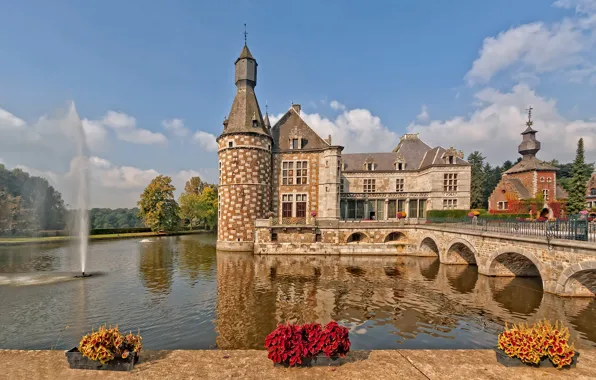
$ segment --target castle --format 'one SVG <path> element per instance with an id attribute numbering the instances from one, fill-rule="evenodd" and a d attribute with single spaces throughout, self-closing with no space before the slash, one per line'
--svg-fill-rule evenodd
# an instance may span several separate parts
<path id="1" fill-rule="evenodd" d="M 295 104 L 271 127 L 268 113 L 263 117 L 254 89 L 257 83 L 257 63 L 246 43 L 235 63 L 236 94 L 228 117 L 224 120 L 222 134 L 217 137 L 219 165 L 217 248 L 221 250 L 252 251 L 255 238 L 255 223 L 260 219 L 269 219 L 276 225 L 296 228 L 312 226 L 330 226 L 342 220 L 397 221 L 397 212 L 405 212 L 410 224 L 424 220 L 427 209 L 470 209 L 471 166 L 463 158 L 463 152 L 439 147 L 432 148 L 419 139 L 418 134 L 405 134 L 392 152 L 374 153 L 342 154 L 344 147 L 332 144 L 332 136 L 321 138 L 300 116 L 300 105 Z M 320 239 L 320 234 L 314 234 L 314 240 Z"/>
<path id="2" fill-rule="evenodd" d="M 522 141 L 518 147 L 518 152 L 523 156 L 521 160 L 508 170 L 504 172 L 500 181 L 493 191 L 488 200 L 489 212 L 517 212 L 511 206 L 512 202 L 540 197 L 544 200 L 544 205 L 540 213 L 540 217 L 555 217 L 549 203 L 567 198 L 567 193 L 557 182 L 556 172 L 558 168 L 538 159 L 535 155 L 540 151 L 541 145 L 536 138 L 537 131 L 532 128 L 531 112 L 533 108 L 529 107 L 526 128 L 522 133 Z"/>

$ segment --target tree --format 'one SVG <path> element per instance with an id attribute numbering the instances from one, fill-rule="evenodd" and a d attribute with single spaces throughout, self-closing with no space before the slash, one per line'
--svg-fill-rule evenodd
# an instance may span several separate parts
<path id="1" fill-rule="evenodd" d="M 218 211 L 218 197 L 217 193 L 213 187 L 207 186 L 203 190 L 200 196 L 199 203 L 198 202 L 199 217 L 204 223 L 207 228 L 212 230 L 216 228 L 217 223 Z"/>
<path id="2" fill-rule="evenodd" d="M 508 170 L 513 167 L 513 163 L 509 160 L 506 160 L 503 164 L 501 169 L 502 171 L 502 173 Z"/>
<path id="3" fill-rule="evenodd" d="M 185 193 L 190 194 L 201 194 L 201 193 L 203 189 L 207 184 L 200 179 L 200 177 L 196 176 L 195 177 L 191 177 L 189 181 L 186 182 L 185 187 Z"/>
<path id="4" fill-rule="evenodd" d="M 589 179 L 589 172 L 587 175 L 587 165 L 585 164 L 584 153 L 584 147 L 583 138 L 579 138 L 577 148 L 576 157 L 573 163 L 572 178 L 571 176 L 569 196 L 567 203 L 567 212 L 570 214 L 575 214 L 584 209 L 585 207 L 586 184 Z"/>
<path id="5" fill-rule="evenodd" d="M 150 227 L 153 231 L 171 231 L 177 229 L 179 222 L 179 208 L 174 196 L 175 187 L 172 184 L 171 178 L 167 176 L 159 175 L 151 181 L 142 194 L 138 203 L 139 209 L 139 214 L 146 226 Z"/>
<path id="6" fill-rule="evenodd" d="M 472 165 L 471 172 L 471 208 L 481 208 L 485 205 L 484 199 L 485 185 L 484 158 L 480 152 L 475 151 L 469 155 L 467 161 Z"/>
<path id="7" fill-rule="evenodd" d="M 179 200 L 180 206 L 180 217 L 188 222 L 191 230 L 201 222 L 199 206 L 201 195 L 193 192 L 186 192 L 181 195 Z"/>
<path id="8" fill-rule="evenodd" d="M 483 199 L 483 208 L 488 208 L 488 199 L 498 184 L 501 178 L 501 168 L 498 166 L 492 168 L 490 164 L 486 163 L 483 170 L 485 178 L 484 186 Z"/>

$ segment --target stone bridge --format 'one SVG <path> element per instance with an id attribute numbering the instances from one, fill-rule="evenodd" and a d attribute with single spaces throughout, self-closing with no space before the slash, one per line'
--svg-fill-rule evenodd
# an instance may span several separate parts
<path id="1" fill-rule="evenodd" d="M 274 229 L 257 226 L 257 239 L 255 243 L 255 254 L 342 255 L 387 255 L 430 256 L 438 257 L 441 264 L 454 265 L 476 265 L 480 274 L 488 276 L 511 277 L 540 276 L 544 291 L 561 296 L 580 297 L 596 297 L 596 243 L 554 239 L 549 242 L 544 238 L 514 235 L 433 225 L 406 225 L 371 223 L 340 223 L 337 227 L 303 228 L 282 228 Z M 275 235 L 275 241 L 270 237 Z"/>

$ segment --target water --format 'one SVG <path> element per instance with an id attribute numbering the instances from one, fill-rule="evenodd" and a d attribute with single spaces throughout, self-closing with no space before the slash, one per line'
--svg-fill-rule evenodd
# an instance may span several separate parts
<path id="1" fill-rule="evenodd" d="M 141 239 L 93 242 L 89 246 L 88 266 L 100 274 L 83 280 L 67 275 L 79 271 L 78 258 L 72 256 L 67 247 L 56 246 L 0 248 L 0 348 L 23 349 L 71 348 L 77 344 L 83 334 L 102 323 L 117 324 L 124 330 L 141 330 L 145 349 L 263 348 L 264 337 L 281 321 L 325 323 L 333 319 L 348 327 L 354 349 L 427 348 L 488 348 L 496 344 L 496 338 L 505 321 L 531 321 L 544 317 L 561 320 L 570 326 L 579 347 L 596 347 L 596 301 L 589 299 L 564 299 L 543 293 L 539 280 L 528 278 L 491 278 L 479 276 L 475 266 L 444 266 L 433 258 L 398 257 L 278 256 L 255 256 L 237 253 L 215 253 L 215 235 L 189 235 L 176 237 L 151 238 L 151 242 L 141 243 Z"/>

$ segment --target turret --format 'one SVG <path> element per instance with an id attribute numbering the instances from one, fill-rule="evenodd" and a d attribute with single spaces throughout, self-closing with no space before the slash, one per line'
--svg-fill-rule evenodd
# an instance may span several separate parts
<path id="1" fill-rule="evenodd" d="M 537 131 L 532 129 L 533 121 L 531 120 L 531 116 L 532 106 L 528 110 L 528 120 L 526 123 L 527 127 L 525 131 L 521 133 L 523 137 L 522 142 L 518 147 L 518 151 L 523 157 L 523 159 L 529 159 L 535 157 L 541 146 L 540 142 L 536 140 L 536 135 Z"/>
<path id="2" fill-rule="evenodd" d="M 267 115 L 263 118 L 254 89 L 257 83 L 257 64 L 246 43 L 235 63 L 235 83 L 237 88 L 235 97 L 228 116 L 223 123 L 223 131 L 217 139 L 219 164 L 218 209 L 218 231 L 217 250 L 253 251 L 256 219 L 265 218 L 270 210 L 271 199 L 272 139 L 270 133 L 270 123 Z"/>

